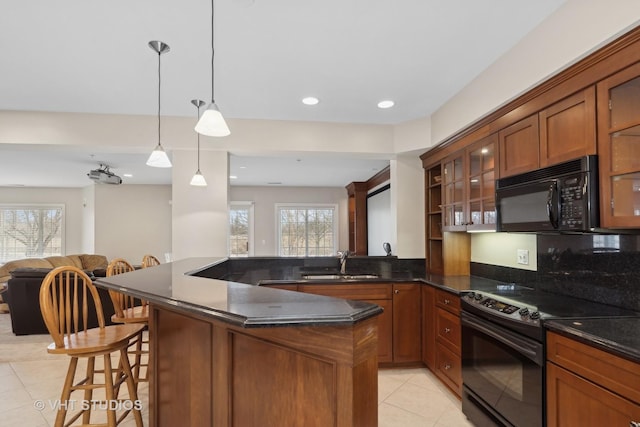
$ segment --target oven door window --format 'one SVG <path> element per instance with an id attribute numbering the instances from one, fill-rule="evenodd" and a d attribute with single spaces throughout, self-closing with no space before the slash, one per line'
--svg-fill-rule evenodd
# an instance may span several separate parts
<path id="1" fill-rule="evenodd" d="M 464 385 L 485 403 L 514 425 L 519 427 L 542 426 L 543 398 L 543 364 L 532 360 L 517 349 L 518 345 L 512 346 L 505 344 L 510 339 L 505 335 L 498 339 L 463 322 L 462 333 L 462 373 Z M 518 340 L 532 341 L 519 335 Z M 533 346 L 542 345 L 533 341 Z M 503 331 L 508 335 L 513 332 Z M 491 329 L 502 329 L 495 327 Z"/>

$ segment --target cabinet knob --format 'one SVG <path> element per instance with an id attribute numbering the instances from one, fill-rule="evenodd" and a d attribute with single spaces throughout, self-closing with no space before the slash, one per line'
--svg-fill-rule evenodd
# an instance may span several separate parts
<path id="1" fill-rule="evenodd" d="M 640 427 L 640 422 L 634 421 L 630 421 L 630 425 L 628 426 L 633 427 Z"/>
<path id="2" fill-rule="evenodd" d="M 444 304 L 448 305 L 450 304 L 450 300 L 448 299 L 444 299 Z"/>
<path id="3" fill-rule="evenodd" d="M 446 370 L 450 370 L 451 369 L 451 365 L 447 363 L 447 364 L 444 365 L 444 369 Z M 632 427 L 634 427 L 633 425 Z"/>
<path id="4" fill-rule="evenodd" d="M 444 330 L 444 332 L 448 334 L 449 333 L 451 332 L 451 329 L 447 327 L 445 327 Z"/>
<path id="5" fill-rule="evenodd" d="M 395 290 L 394 291 L 395 294 L 399 294 L 399 290 L 397 289 Z"/>

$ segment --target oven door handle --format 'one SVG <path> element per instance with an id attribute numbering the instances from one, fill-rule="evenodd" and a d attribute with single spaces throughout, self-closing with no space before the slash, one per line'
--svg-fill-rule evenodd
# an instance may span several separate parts
<path id="1" fill-rule="evenodd" d="M 543 367 L 544 361 L 543 348 L 542 344 L 516 334 L 503 328 L 492 325 L 468 313 L 461 312 L 461 321 L 462 325 L 473 329 L 483 333 L 492 338 L 499 341 L 523 355 L 538 365 Z"/>

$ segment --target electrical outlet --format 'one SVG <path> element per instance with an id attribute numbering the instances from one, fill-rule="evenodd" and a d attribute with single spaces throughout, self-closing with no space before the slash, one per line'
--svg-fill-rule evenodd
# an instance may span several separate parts
<path id="1" fill-rule="evenodd" d="M 529 265 L 529 251 L 525 249 L 517 249 L 517 263 L 520 264 L 525 265 Z"/>

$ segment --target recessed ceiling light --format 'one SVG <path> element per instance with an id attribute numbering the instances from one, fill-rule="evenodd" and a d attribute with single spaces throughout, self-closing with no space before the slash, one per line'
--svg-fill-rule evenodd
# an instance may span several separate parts
<path id="1" fill-rule="evenodd" d="M 237 176 L 233 175 L 230 175 L 229 178 L 232 179 L 237 179 Z"/>
<path id="2" fill-rule="evenodd" d="M 129 173 L 125 173 L 124 175 L 123 173 L 123 176 L 128 178 L 133 177 L 133 175 Z"/>
<path id="3" fill-rule="evenodd" d="M 239 166 L 239 169 L 246 169 L 246 166 Z"/>
<path id="4" fill-rule="evenodd" d="M 383 100 L 378 103 L 378 108 L 385 109 L 393 107 L 395 103 L 391 100 Z"/>
<path id="5" fill-rule="evenodd" d="M 303 104 L 308 105 L 315 105 L 319 103 L 319 99 L 315 97 L 306 97 L 302 99 Z"/>

